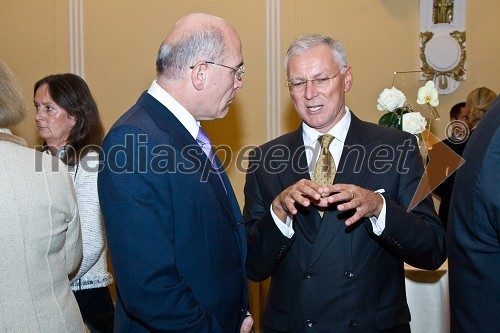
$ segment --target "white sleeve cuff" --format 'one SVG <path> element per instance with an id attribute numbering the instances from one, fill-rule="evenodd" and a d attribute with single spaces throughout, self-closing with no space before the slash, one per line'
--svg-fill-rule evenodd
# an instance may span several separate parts
<path id="1" fill-rule="evenodd" d="M 386 202 L 384 196 L 380 193 L 384 193 L 385 191 L 384 189 L 380 189 L 374 192 L 377 193 L 381 196 L 383 201 L 383 205 L 382 209 L 378 218 L 373 216 L 369 218 L 372 224 L 373 231 L 377 236 L 381 235 L 385 228 L 386 216 Z"/>
<path id="2" fill-rule="evenodd" d="M 287 217 L 285 223 L 282 222 L 276 215 L 273 211 L 272 206 L 271 204 L 270 211 L 273 219 L 276 225 L 285 237 L 290 238 L 294 235 L 293 225 L 293 221 L 291 217 L 287 215 Z"/>

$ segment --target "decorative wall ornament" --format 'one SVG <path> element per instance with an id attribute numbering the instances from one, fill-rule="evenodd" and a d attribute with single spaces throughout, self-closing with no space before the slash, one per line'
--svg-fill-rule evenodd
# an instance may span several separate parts
<path id="1" fill-rule="evenodd" d="M 459 86 L 461 81 L 466 80 L 466 45 L 465 18 L 466 0 L 420 0 L 420 57 L 422 74 L 421 75 L 421 80 L 432 80 L 440 94 L 448 94 L 454 92 Z"/>

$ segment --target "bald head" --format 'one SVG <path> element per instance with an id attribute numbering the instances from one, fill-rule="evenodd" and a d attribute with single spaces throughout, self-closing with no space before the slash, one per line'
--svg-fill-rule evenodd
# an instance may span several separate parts
<path id="1" fill-rule="evenodd" d="M 164 43 L 175 43 L 178 41 L 195 32 L 204 30 L 205 29 L 219 29 L 222 31 L 228 30 L 228 31 L 232 30 L 235 34 L 236 33 L 234 30 L 226 21 L 219 17 L 203 13 L 192 13 L 183 17 L 178 21 L 175 24 L 171 30 L 166 37 Z"/>
<path id="2" fill-rule="evenodd" d="M 181 18 L 173 27 L 166 37 L 159 50 L 156 65 L 157 75 L 167 79 L 179 79 L 183 70 L 193 65 L 200 60 L 208 60 L 216 62 L 223 62 L 229 51 L 233 53 L 235 48 L 241 51 L 241 43 L 238 35 L 235 29 L 226 21 L 218 17 L 203 13 L 191 13 Z"/>

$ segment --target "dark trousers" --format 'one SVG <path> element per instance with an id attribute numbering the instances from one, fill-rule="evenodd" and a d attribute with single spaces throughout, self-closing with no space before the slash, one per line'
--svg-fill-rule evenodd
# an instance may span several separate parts
<path id="1" fill-rule="evenodd" d="M 114 307 L 108 287 L 100 287 L 102 288 L 97 288 L 75 291 L 74 294 L 80 309 L 84 322 L 89 325 L 92 331 L 105 333 L 113 331 Z"/>

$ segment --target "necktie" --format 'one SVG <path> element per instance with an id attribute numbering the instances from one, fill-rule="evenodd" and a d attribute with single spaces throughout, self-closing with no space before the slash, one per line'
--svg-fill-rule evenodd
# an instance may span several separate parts
<path id="1" fill-rule="evenodd" d="M 327 134 L 320 137 L 319 139 L 321 146 L 321 150 L 312 175 L 312 180 L 319 184 L 321 187 L 326 186 L 332 184 L 336 173 L 336 169 L 335 162 L 332 155 L 329 150 L 329 144 L 333 141 L 334 137 L 331 135 Z M 324 212 L 320 210 L 320 214 L 322 217 Z"/>
<path id="2" fill-rule="evenodd" d="M 213 149 L 212 148 L 210 141 L 208 137 L 201 127 L 200 126 L 196 139 L 197 142 L 207 156 L 210 161 L 215 172 L 218 176 L 224 189 L 227 194 L 227 190 L 222 179 L 221 175 L 219 171 L 219 167 L 216 162 L 216 157 Z"/>

